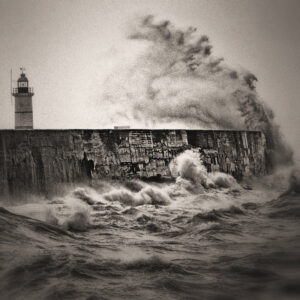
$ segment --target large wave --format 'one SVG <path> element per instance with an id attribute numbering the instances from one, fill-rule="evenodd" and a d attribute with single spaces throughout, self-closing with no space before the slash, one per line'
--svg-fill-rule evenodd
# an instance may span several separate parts
<path id="1" fill-rule="evenodd" d="M 292 160 L 292 153 L 282 137 L 278 126 L 274 121 L 274 115 L 271 109 L 259 96 L 255 87 L 257 80 L 256 76 L 250 72 L 243 69 L 237 70 L 232 68 L 225 63 L 223 58 L 213 56 L 211 43 L 207 35 L 195 36 L 196 28 L 191 27 L 185 30 L 179 29 L 169 21 L 155 22 L 153 16 L 142 17 L 131 29 L 128 39 L 138 47 L 140 43 L 144 48 L 131 65 L 127 63 L 126 67 L 118 66 L 106 80 L 100 104 L 105 106 L 113 122 L 123 122 L 136 126 L 159 128 L 166 127 L 216 129 L 257 130 L 264 132 L 267 142 L 269 163 L 273 165 L 277 163 L 287 163 Z"/>

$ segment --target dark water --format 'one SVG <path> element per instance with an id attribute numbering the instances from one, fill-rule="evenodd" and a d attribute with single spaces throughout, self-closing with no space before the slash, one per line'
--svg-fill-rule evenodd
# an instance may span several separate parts
<path id="1" fill-rule="evenodd" d="M 26 203 L 0 208 L 0 299 L 300 299 L 300 205 L 299 182 L 295 175 L 293 184 L 288 183 L 286 175 L 271 176 L 260 180 L 243 186 L 237 184 L 227 176 L 208 175 L 198 163 L 194 164 L 184 161 L 185 168 L 174 183 L 149 184 L 137 181 L 125 182 L 98 182 L 92 187 L 76 187 L 66 195 L 49 200 L 32 198 Z"/>

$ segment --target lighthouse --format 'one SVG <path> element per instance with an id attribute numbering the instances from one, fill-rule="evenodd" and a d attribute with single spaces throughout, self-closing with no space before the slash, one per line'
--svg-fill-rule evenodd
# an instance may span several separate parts
<path id="1" fill-rule="evenodd" d="M 24 68 L 21 68 L 21 73 L 19 78 L 17 82 L 17 88 L 13 88 L 12 94 L 15 98 L 15 130 L 29 129 L 33 129 L 33 113 L 32 104 L 33 88 L 29 86 L 29 82 L 24 72 Z"/>

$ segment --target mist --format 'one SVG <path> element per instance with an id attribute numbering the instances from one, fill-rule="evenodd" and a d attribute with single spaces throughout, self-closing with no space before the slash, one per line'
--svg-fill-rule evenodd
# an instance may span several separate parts
<path id="1" fill-rule="evenodd" d="M 103 109 L 108 112 L 108 118 L 105 122 L 143 128 L 183 128 L 241 130 L 259 130 L 265 134 L 271 159 L 273 165 L 290 162 L 292 161 L 292 152 L 282 136 L 279 127 L 274 120 L 274 114 L 272 110 L 261 98 L 256 90 L 257 76 L 245 69 L 235 69 L 229 66 L 222 57 L 213 56 L 213 48 L 208 36 L 198 33 L 196 28 L 191 27 L 184 29 L 177 28 L 170 20 L 158 21 L 152 16 L 145 16 L 130 24 L 127 39 L 141 49 L 130 62 L 125 62 L 122 67 L 117 63 L 111 74 L 105 79 L 103 92 L 99 100 Z"/>

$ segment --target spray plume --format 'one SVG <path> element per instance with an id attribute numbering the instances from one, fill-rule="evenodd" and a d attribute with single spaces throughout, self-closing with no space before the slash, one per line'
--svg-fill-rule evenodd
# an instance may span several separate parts
<path id="1" fill-rule="evenodd" d="M 108 103 L 108 107 L 116 113 L 113 121 L 125 119 L 125 122 L 143 127 L 170 127 L 216 129 L 259 130 L 265 134 L 269 151 L 270 164 L 292 161 L 292 152 L 282 139 L 278 127 L 273 121 L 274 117 L 272 110 L 259 98 L 255 86 L 257 80 L 256 76 L 245 70 L 236 71 L 225 64 L 222 58 L 214 57 L 209 39 L 205 34 L 196 39 L 195 34 L 196 29 L 191 27 L 184 31 L 178 29 L 168 21 L 155 24 L 153 16 L 148 16 L 141 19 L 129 35 L 128 39 L 137 43 L 143 43 L 145 47 L 143 51 L 131 66 L 119 70 L 107 79 L 102 103 Z"/>

